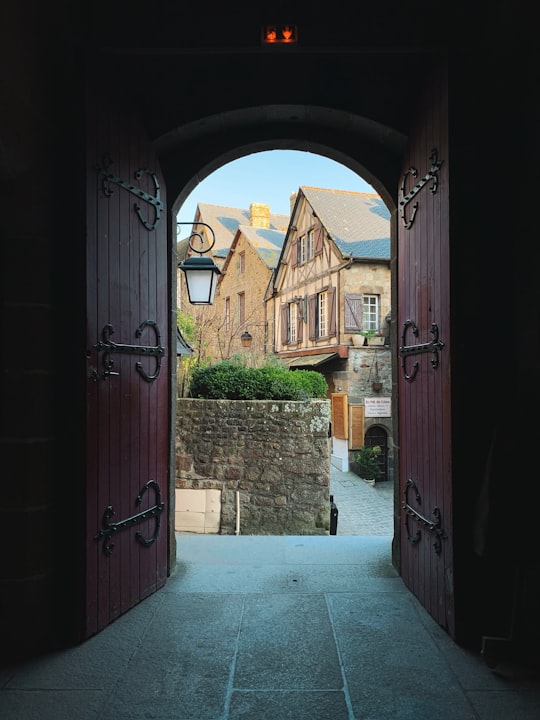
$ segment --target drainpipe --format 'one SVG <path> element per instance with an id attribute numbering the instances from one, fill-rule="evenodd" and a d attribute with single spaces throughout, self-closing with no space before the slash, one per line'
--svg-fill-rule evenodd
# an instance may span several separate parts
<path id="1" fill-rule="evenodd" d="M 236 491 L 236 525 L 235 534 L 238 535 L 240 534 L 240 495 L 239 491 Z"/>

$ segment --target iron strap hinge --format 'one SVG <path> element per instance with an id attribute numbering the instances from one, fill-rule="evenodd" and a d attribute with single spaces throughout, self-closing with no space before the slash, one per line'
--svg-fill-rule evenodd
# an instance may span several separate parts
<path id="1" fill-rule="evenodd" d="M 102 362 L 104 370 L 102 374 L 103 378 L 120 374 L 113 371 L 114 361 L 109 356 L 116 353 L 125 354 L 151 356 L 156 358 L 156 365 L 154 373 L 150 375 L 143 369 L 142 363 L 136 362 L 136 371 L 148 382 L 154 381 L 159 375 L 161 364 L 161 360 L 165 353 L 164 349 L 161 345 L 161 335 L 158 324 L 154 321 L 146 320 L 139 326 L 135 332 L 135 337 L 140 337 L 147 326 L 153 328 L 156 338 L 156 345 L 150 346 L 123 344 L 116 343 L 109 339 L 114 333 L 113 325 L 109 324 L 105 325 L 102 330 L 102 339 L 94 346 L 98 352 L 103 351 L 103 355 Z"/>
<path id="2" fill-rule="evenodd" d="M 412 518 L 423 527 L 436 536 L 433 545 L 436 554 L 441 554 L 442 550 L 442 539 L 448 538 L 442 527 L 442 520 L 440 508 L 436 505 L 432 512 L 435 519 L 431 520 L 427 518 L 415 509 L 409 504 L 408 495 L 410 489 L 414 489 L 416 502 L 421 505 L 421 496 L 415 483 L 410 477 L 406 483 L 402 507 L 405 511 L 405 523 L 408 539 L 411 544 L 417 544 L 421 538 L 421 531 L 418 529 L 415 535 L 412 535 L 409 524 L 409 518 Z"/>
<path id="3" fill-rule="evenodd" d="M 155 517 L 154 535 L 149 538 L 145 538 L 139 530 L 135 535 L 135 538 L 138 543 L 146 547 L 154 543 L 159 535 L 160 523 L 160 516 L 164 508 L 164 504 L 161 500 L 161 492 L 158 484 L 153 480 L 149 480 L 144 486 L 136 499 L 136 505 L 140 505 L 144 495 L 148 489 L 153 488 L 156 498 L 156 504 L 146 510 L 118 522 L 114 523 L 109 522 L 110 518 L 114 516 L 115 512 L 112 505 L 107 506 L 103 514 L 102 527 L 94 537 L 94 540 L 98 541 L 104 537 L 103 548 L 104 554 L 108 556 L 112 554 L 115 545 L 111 541 L 111 536 L 120 531 L 136 525 L 145 520 Z"/>
<path id="4" fill-rule="evenodd" d="M 137 197 L 153 206 L 154 210 L 154 222 L 149 222 L 143 217 L 140 205 L 135 202 L 134 207 L 136 213 L 143 225 L 149 230 L 154 230 L 160 221 L 162 211 L 164 206 L 160 196 L 160 187 L 155 173 L 145 168 L 141 168 L 135 172 L 135 177 L 138 181 L 144 174 L 150 176 L 154 184 L 155 191 L 155 195 L 146 192 L 132 184 L 115 175 L 109 170 L 109 166 L 112 162 L 111 158 L 106 154 L 103 158 L 103 166 L 96 168 L 102 177 L 102 187 L 105 197 L 110 198 L 113 192 L 110 188 L 110 183 L 113 183 L 126 190 Z"/>
<path id="5" fill-rule="evenodd" d="M 402 344 L 399 349 L 399 353 L 402 359 L 401 363 L 404 376 L 405 379 L 410 382 L 415 379 L 418 369 L 418 362 L 414 363 L 412 372 L 407 372 L 406 360 L 408 356 L 426 353 L 432 353 L 433 357 L 431 360 L 431 364 L 434 369 L 438 367 L 439 363 L 439 353 L 446 344 L 439 339 L 439 329 L 437 323 L 432 323 L 430 331 L 433 336 L 433 340 L 427 343 L 411 345 L 406 345 L 406 337 L 407 331 L 410 327 L 414 336 L 418 337 L 418 328 L 413 320 L 407 320 L 404 324 L 402 334 Z"/>
<path id="6" fill-rule="evenodd" d="M 412 167 L 404 174 L 399 196 L 399 201 L 400 215 L 404 226 L 407 230 L 413 225 L 418 207 L 418 200 L 413 204 L 411 214 L 408 220 L 405 212 L 406 207 L 416 196 L 427 183 L 431 181 L 431 186 L 430 190 L 432 194 L 436 194 L 438 187 L 438 173 L 444 161 L 438 159 L 438 153 L 437 149 L 433 149 L 430 154 L 431 166 L 425 175 L 406 193 L 405 185 L 409 175 L 416 179 L 418 176 L 418 172 L 416 168 Z"/>

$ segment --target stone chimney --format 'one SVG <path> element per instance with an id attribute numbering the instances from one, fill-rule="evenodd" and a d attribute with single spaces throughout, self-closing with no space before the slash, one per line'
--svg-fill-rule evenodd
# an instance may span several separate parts
<path id="1" fill-rule="evenodd" d="M 294 208 L 294 207 L 298 194 L 297 190 L 296 192 L 293 192 L 290 196 L 290 213 L 292 216 L 292 212 Z"/>
<path id="2" fill-rule="evenodd" d="M 270 206 L 266 204 L 255 203 L 251 203 L 250 208 L 250 225 L 255 227 L 270 228 Z"/>

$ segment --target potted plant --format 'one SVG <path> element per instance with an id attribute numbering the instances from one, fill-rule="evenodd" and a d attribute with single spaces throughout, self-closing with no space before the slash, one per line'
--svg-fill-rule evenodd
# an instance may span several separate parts
<path id="1" fill-rule="evenodd" d="M 359 449 L 355 455 L 355 459 L 358 464 L 358 474 L 367 481 L 374 484 L 378 478 L 382 473 L 380 461 L 381 448 L 378 444 L 374 446 L 365 446 Z"/>
<path id="2" fill-rule="evenodd" d="M 377 333 L 373 330 L 364 330 L 352 335 L 353 345 L 358 346 L 363 346 L 368 345 L 370 338 L 373 338 Z"/>
<path id="3" fill-rule="evenodd" d="M 368 339 L 368 345 L 384 345 L 385 340 L 385 336 L 379 331 L 372 331 L 373 333 Z"/>

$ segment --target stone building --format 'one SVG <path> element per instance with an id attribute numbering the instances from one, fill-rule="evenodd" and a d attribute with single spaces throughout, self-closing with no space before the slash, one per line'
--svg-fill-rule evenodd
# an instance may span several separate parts
<path id="1" fill-rule="evenodd" d="M 291 218 L 280 259 L 266 297 L 267 315 L 274 318 L 273 348 L 275 355 L 291 368 L 315 369 L 326 377 L 332 402 L 332 462 L 341 469 L 348 470 L 355 457 L 355 451 L 366 443 L 380 445 L 384 451 L 381 456 L 382 480 L 393 476 L 393 428 L 390 402 L 375 404 L 384 415 L 365 413 L 365 397 L 392 399 L 392 385 L 389 321 L 391 306 L 390 241 L 390 214 L 381 198 L 376 193 L 361 193 L 301 186 L 292 199 Z"/>

